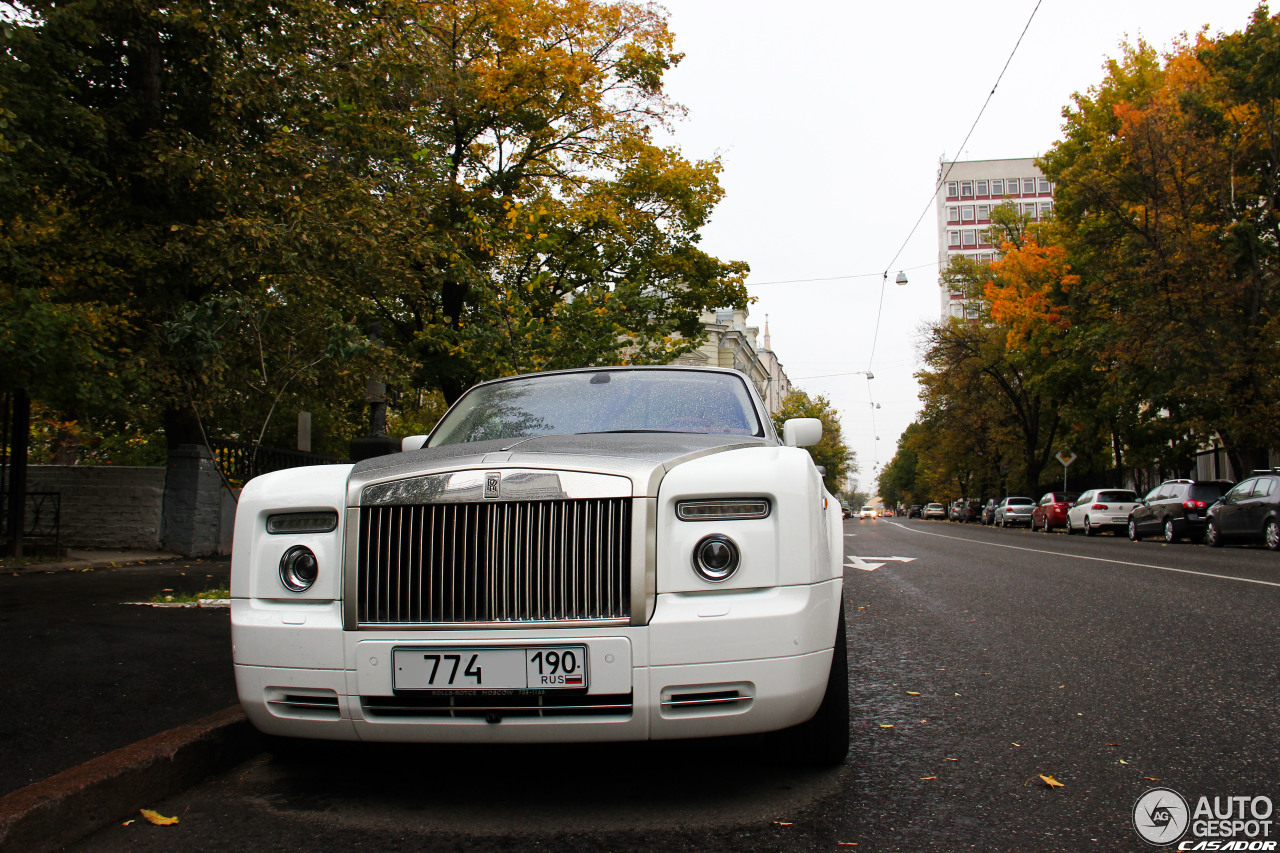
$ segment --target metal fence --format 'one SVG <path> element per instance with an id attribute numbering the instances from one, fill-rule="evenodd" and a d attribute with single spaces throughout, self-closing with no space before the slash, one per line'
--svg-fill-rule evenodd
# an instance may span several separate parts
<path id="1" fill-rule="evenodd" d="M 259 475 L 285 469 L 312 465 L 341 464 L 348 460 L 300 451 L 265 447 L 246 442 L 221 439 L 214 439 L 209 442 L 209 448 L 220 471 L 230 483 L 242 484 Z"/>

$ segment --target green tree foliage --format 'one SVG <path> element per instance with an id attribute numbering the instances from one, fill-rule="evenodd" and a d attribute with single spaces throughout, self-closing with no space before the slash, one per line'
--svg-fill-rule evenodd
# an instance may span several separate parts
<path id="1" fill-rule="evenodd" d="M 794 390 L 783 399 L 779 411 L 773 415 L 774 426 L 781 436 L 785 420 L 793 418 L 817 418 L 823 423 L 823 436 L 818 444 L 807 448 L 815 463 L 825 469 L 824 484 L 829 493 L 838 494 L 842 492 L 847 478 L 857 473 L 856 454 L 844 444 L 838 415 L 824 396 L 811 397 L 801 390 Z"/>
<path id="2" fill-rule="evenodd" d="M 439 3 L 241 0 L 216 6 L 190 0 L 146 8 L 122 0 L 9 4 L 0 57 L 0 367 L 5 387 L 26 387 L 67 416 L 117 423 L 147 410 L 173 443 L 199 441 L 206 432 L 268 438 L 292 424 L 280 412 L 310 408 L 333 453 L 361 426 L 365 380 L 374 371 L 415 400 L 437 390 L 450 400 L 475 379 L 542 367 L 667 360 L 699 344 L 703 309 L 745 304 L 745 264 L 720 262 L 697 249 L 698 233 L 720 195 L 717 162 L 691 163 L 651 141 L 651 132 L 680 111 L 661 93 L 662 74 L 679 59 L 661 13 L 648 6 L 587 0 L 463 0 Z M 383 326 L 384 346 L 365 337 L 375 321 Z"/>

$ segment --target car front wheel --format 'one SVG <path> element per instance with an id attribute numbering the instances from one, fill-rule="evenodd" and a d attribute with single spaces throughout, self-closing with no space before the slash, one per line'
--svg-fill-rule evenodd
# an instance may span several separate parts
<path id="1" fill-rule="evenodd" d="M 1205 537 L 1205 544 L 1211 547 L 1221 547 L 1223 543 L 1221 534 L 1217 527 L 1216 523 L 1211 519 L 1206 526 Z"/>
<path id="2" fill-rule="evenodd" d="M 1280 521 L 1274 518 L 1268 520 L 1264 528 L 1264 539 L 1266 546 L 1269 550 L 1275 551 L 1280 550 Z"/>
<path id="3" fill-rule="evenodd" d="M 845 621 L 842 603 L 827 686 L 821 703 L 813 719 L 779 733 L 779 756 L 786 762 L 811 766 L 833 766 L 841 764 L 848 754 L 850 725 L 848 655 L 845 633 Z"/>
<path id="4" fill-rule="evenodd" d="M 1134 519 L 1130 518 L 1127 525 L 1128 537 L 1130 540 L 1136 542 L 1140 541 L 1141 537 Z"/>

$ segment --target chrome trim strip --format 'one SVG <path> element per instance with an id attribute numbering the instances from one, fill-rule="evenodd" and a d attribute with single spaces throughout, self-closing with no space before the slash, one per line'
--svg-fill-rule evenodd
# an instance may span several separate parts
<path id="1" fill-rule="evenodd" d="M 410 477 L 367 485 L 360 490 L 359 503 L 364 506 L 381 505 L 420 505 L 424 504 L 529 501 L 629 497 L 634 492 L 630 478 L 613 474 L 522 468 L 505 468 L 500 471 L 478 469 L 460 470 Z M 489 478 L 501 475 L 501 494 L 496 497 L 485 488 Z"/>

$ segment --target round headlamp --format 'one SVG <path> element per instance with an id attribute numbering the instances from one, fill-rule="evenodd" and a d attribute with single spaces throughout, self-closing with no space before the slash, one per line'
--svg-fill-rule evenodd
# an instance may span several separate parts
<path id="1" fill-rule="evenodd" d="M 318 561 L 314 553 L 308 548 L 304 546 L 293 546 L 286 551 L 280 560 L 280 578 L 285 587 L 294 592 L 304 592 L 312 586 L 318 575 Z"/>
<path id="2" fill-rule="evenodd" d="M 695 572 L 705 580 L 714 583 L 723 582 L 733 575 L 739 567 L 741 557 L 739 549 L 735 542 L 728 537 L 720 534 L 713 534 L 703 538 L 698 542 L 693 551 L 692 562 Z"/>

